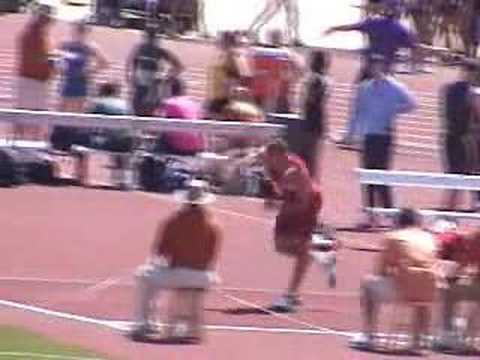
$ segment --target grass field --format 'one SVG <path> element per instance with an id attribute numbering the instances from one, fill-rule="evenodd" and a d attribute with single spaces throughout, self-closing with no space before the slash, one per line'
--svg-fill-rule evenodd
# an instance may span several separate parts
<path id="1" fill-rule="evenodd" d="M 41 359 L 64 360 L 105 360 L 108 359 L 90 351 L 66 344 L 60 344 L 43 336 L 19 328 L 0 326 L 0 360 L 8 359 L 17 360 L 34 360 Z"/>

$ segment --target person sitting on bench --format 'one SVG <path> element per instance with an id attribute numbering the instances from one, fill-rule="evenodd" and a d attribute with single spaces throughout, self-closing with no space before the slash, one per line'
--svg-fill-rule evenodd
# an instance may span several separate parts
<path id="1" fill-rule="evenodd" d="M 184 205 L 168 219 L 164 225 L 158 226 L 152 250 L 152 259 L 138 268 L 136 275 L 137 282 L 136 323 L 130 335 L 133 340 L 138 341 L 144 340 L 155 333 L 155 328 L 152 322 L 152 316 L 155 293 L 160 289 L 192 289 L 207 290 L 217 278 L 213 271 L 222 238 L 222 234 L 220 230 L 214 223 L 209 212 L 204 206 L 214 200 L 214 195 L 206 191 L 206 182 L 193 179 L 188 190 L 176 194 L 176 199 Z M 191 341 L 200 341 L 200 339 L 192 336 Z"/>
<path id="2" fill-rule="evenodd" d="M 367 276 L 363 281 L 361 287 L 361 303 L 363 314 L 363 333 L 356 334 L 350 341 L 350 345 L 355 348 L 362 349 L 371 349 L 373 345 L 374 335 L 376 329 L 378 312 L 380 304 L 393 302 L 404 303 L 428 303 L 433 301 L 435 285 L 433 270 L 436 259 L 436 239 L 431 233 L 422 229 L 416 212 L 410 209 L 402 209 L 397 220 L 398 230 L 387 233 L 384 238 L 384 245 L 378 257 L 374 274 Z M 425 306 L 415 306 L 415 317 L 413 343 L 414 348 L 419 345 L 420 335 L 426 331 L 429 321 L 429 309 Z"/>

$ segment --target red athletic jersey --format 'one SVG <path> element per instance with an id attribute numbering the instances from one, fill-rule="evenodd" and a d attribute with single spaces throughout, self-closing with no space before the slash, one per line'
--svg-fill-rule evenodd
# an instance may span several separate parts
<path id="1" fill-rule="evenodd" d="M 282 233 L 295 233 L 305 235 L 310 234 L 316 226 L 318 214 L 321 208 L 322 202 L 321 193 L 318 185 L 312 179 L 304 161 L 296 155 L 291 154 L 288 156 L 289 168 L 297 168 L 300 172 L 300 176 L 304 177 L 303 181 L 293 184 L 285 182 L 285 172 L 282 173 L 274 169 L 270 169 L 270 174 L 276 190 L 279 194 L 283 202 L 277 217 L 275 230 L 277 234 Z"/>

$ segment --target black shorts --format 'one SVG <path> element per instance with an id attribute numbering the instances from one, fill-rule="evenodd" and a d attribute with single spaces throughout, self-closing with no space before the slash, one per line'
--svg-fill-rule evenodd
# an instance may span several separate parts
<path id="1" fill-rule="evenodd" d="M 467 147 L 461 136 L 447 136 L 445 143 L 445 170 L 447 173 L 458 174 L 467 174 L 469 171 L 469 163 Z"/>

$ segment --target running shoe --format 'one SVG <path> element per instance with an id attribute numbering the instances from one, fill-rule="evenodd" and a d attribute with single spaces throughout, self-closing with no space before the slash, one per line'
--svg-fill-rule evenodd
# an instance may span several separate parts
<path id="1" fill-rule="evenodd" d="M 297 295 L 288 294 L 282 296 L 277 300 L 273 302 L 273 303 L 269 308 L 269 310 L 276 312 L 283 313 L 288 313 L 295 312 L 297 306 L 301 305 L 301 301 Z"/>

